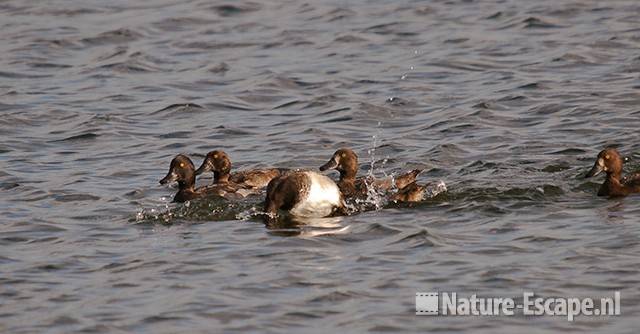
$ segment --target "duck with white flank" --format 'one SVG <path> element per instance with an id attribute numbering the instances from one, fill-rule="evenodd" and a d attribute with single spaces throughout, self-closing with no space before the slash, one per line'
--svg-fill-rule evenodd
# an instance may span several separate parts
<path id="1" fill-rule="evenodd" d="M 338 187 L 335 182 L 326 176 L 312 171 L 293 171 L 270 181 L 267 187 L 267 191 L 264 209 L 264 212 L 272 219 L 276 216 L 279 210 L 287 211 L 292 215 L 298 217 L 325 217 L 345 214 L 346 211 L 343 197 Z"/>

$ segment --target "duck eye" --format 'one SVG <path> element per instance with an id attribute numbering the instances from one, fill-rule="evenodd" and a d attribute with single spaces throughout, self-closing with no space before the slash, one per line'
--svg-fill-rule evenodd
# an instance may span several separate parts
<path id="1" fill-rule="evenodd" d="M 609 160 L 610 156 L 609 155 L 605 155 L 605 160 Z"/>
<path id="2" fill-rule="evenodd" d="M 184 163 L 180 163 L 180 167 L 182 168 L 186 166 L 185 165 Z"/>
<path id="3" fill-rule="evenodd" d="M 214 159 L 217 159 L 218 157 L 217 153 L 216 155 L 215 153 L 213 156 Z"/>
<path id="4" fill-rule="evenodd" d="M 343 157 L 346 157 L 346 155 L 347 154 L 343 153 L 342 152 L 341 157 L 345 158 Z"/>

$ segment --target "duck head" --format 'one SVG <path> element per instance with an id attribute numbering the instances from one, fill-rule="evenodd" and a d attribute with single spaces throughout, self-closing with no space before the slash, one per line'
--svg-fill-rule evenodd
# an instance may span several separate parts
<path id="1" fill-rule="evenodd" d="M 227 154 L 223 151 L 219 150 L 209 152 L 206 156 L 205 159 L 199 168 L 195 172 L 196 176 L 206 172 L 214 172 L 214 183 L 223 183 L 228 182 L 228 180 L 231 168 L 231 162 Z"/>
<path id="2" fill-rule="evenodd" d="M 334 169 L 340 172 L 341 179 L 346 178 L 355 178 L 358 168 L 358 160 L 357 156 L 351 149 L 345 148 L 341 148 L 335 152 L 329 161 L 320 167 L 320 171 L 325 171 L 330 169 Z"/>
<path id="3" fill-rule="evenodd" d="M 175 157 L 171 160 L 170 168 L 168 173 L 163 179 L 159 181 L 161 185 L 173 182 L 178 182 L 180 189 L 191 188 L 194 186 L 195 182 L 194 166 L 191 160 L 186 155 L 180 154 Z"/>
<path id="4" fill-rule="evenodd" d="M 623 159 L 615 148 L 606 148 L 599 153 L 596 161 L 592 169 L 586 174 L 586 178 L 595 176 L 599 174 L 604 171 L 607 175 L 611 175 L 619 178 L 622 172 L 623 163 Z"/>

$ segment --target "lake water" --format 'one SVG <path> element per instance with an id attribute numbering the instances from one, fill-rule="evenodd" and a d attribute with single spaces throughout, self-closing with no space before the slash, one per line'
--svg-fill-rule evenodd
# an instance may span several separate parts
<path id="1" fill-rule="evenodd" d="M 640 1 L 362 1 L 111 1 L 48 1 L 39 3 L 11 0 L 0 2 L 0 250 L 0 331 L 8 333 L 205 332 L 389 332 L 541 333 L 572 332 L 635 333 L 640 325 L 640 207 L 637 196 L 611 200 L 595 197 L 601 178 L 583 179 L 601 148 L 614 144 L 629 160 L 626 171 L 640 169 Z M 175 189 L 158 185 L 174 155 L 188 153 L 198 165 L 207 151 L 224 148 L 238 169 L 268 166 L 317 168 L 340 146 L 352 147 L 361 158 L 361 173 L 390 174 L 413 168 L 425 168 L 419 182 L 443 180 L 450 191 L 415 205 L 388 205 L 382 209 L 287 229 L 268 230 L 254 214 L 262 206 L 258 200 L 235 203 L 215 200 L 180 206 L 169 203 Z M 541 296 L 607 297 L 621 291 L 622 315 L 614 317 L 579 317 L 572 323 L 561 317 L 431 317 L 415 315 L 415 293 L 432 291 L 511 298 L 530 290 Z"/>

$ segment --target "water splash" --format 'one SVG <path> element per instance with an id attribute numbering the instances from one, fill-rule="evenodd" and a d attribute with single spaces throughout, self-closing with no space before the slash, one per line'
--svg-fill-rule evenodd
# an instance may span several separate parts
<path id="1" fill-rule="evenodd" d="M 401 75 L 400 80 L 406 80 L 408 78 L 409 74 L 409 72 L 406 72 Z M 420 53 L 417 49 L 413 51 L 414 56 L 415 55 L 418 55 Z M 413 65 L 409 67 L 409 71 L 414 71 L 415 69 L 415 65 L 414 67 Z"/>
<path id="2" fill-rule="evenodd" d="M 276 218 L 277 215 L 272 213 L 267 213 L 255 206 L 252 207 L 239 213 L 234 217 L 238 220 L 248 221 L 254 219 L 252 218 L 260 217 L 266 215 L 271 218 Z"/>
<path id="3" fill-rule="evenodd" d="M 389 202 L 389 194 L 397 193 L 400 189 L 397 188 L 396 181 L 396 173 L 387 174 L 385 167 L 389 159 L 386 157 L 380 164 L 378 170 L 390 181 L 391 187 L 385 191 L 378 189 L 375 184 L 376 179 L 375 175 L 376 167 L 376 150 L 379 146 L 378 142 L 382 137 L 382 131 L 381 122 L 378 122 L 376 134 L 372 136 L 372 145 L 368 152 L 370 161 L 369 165 L 369 169 L 364 180 L 367 190 L 367 195 L 366 199 L 355 200 L 355 209 L 361 211 L 372 210 L 370 209 L 379 210 L 385 207 Z M 424 198 L 429 199 L 447 191 L 447 187 L 444 181 L 440 180 L 436 182 L 430 182 L 425 185 Z"/>
<path id="4" fill-rule="evenodd" d="M 130 222 L 140 223 L 149 222 L 156 222 L 160 223 L 167 224 L 171 222 L 174 216 L 174 214 L 169 205 L 168 200 L 164 197 L 162 197 L 163 204 L 161 204 L 157 207 L 148 208 L 140 207 L 137 211 L 134 219 L 130 220 Z"/>
<path id="5" fill-rule="evenodd" d="M 190 201 L 180 204 L 172 204 L 167 201 L 154 207 L 148 208 L 139 208 L 134 217 L 129 221 L 135 223 L 153 223 L 170 224 L 178 220 L 209 221 L 218 221 L 235 220 L 238 215 L 247 210 L 248 206 L 255 203 L 231 202 L 222 198 L 207 198 Z"/>
<path id="6" fill-rule="evenodd" d="M 362 209 L 366 209 L 372 205 L 376 211 L 382 209 L 387 202 L 383 192 L 381 192 L 374 186 L 375 176 L 374 172 L 376 159 L 375 156 L 379 138 L 382 138 L 382 123 L 378 121 L 376 134 L 372 136 L 372 147 L 367 151 L 370 159 L 369 169 L 364 180 L 367 192 L 367 197 L 363 200 L 356 200 L 356 204 Z M 381 167 L 383 174 L 387 177 L 386 171 L 383 170 L 389 158 L 385 158 L 382 162 Z"/>
<path id="7" fill-rule="evenodd" d="M 375 164 L 375 153 L 378 143 L 378 138 L 382 136 L 382 129 L 380 120 L 377 124 L 377 128 L 376 132 L 377 133 L 372 136 L 372 144 L 371 148 L 367 150 L 370 160 L 370 167 L 368 171 L 368 176 L 374 177 L 373 176 L 373 175 Z"/>
<path id="8" fill-rule="evenodd" d="M 433 198 L 442 193 L 447 192 L 447 187 L 444 181 L 440 180 L 436 181 L 438 182 L 428 184 L 426 187 L 425 192 L 425 198 Z"/>

